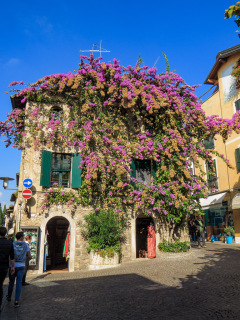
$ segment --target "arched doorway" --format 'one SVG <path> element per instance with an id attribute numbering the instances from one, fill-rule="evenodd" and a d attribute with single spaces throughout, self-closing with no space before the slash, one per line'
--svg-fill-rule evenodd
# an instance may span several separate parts
<path id="1" fill-rule="evenodd" d="M 44 253 L 45 265 L 46 271 L 55 270 L 68 271 L 68 262 L 64 256 L 63 257 L 63 252 L 65 243 L 69 228 L 69 221 L 65 218 L 61 216 L 52 217 L 48 222 L 46 226 L 46 240 Z"/>
<path id="2" fill-rule="evenodd" d="M 148 227 L 152 222 L 154 226 L 154 222 L 152 218 L 152 217 L 141 216 L 136 219 L 136 258 L 143 258 L 147 257 L 147 243 Z"/>

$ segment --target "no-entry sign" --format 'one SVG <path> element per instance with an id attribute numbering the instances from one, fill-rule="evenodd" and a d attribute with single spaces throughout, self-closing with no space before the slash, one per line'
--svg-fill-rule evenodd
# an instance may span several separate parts
<path id="1" fill-rule="evenodd" d="M 30 189 L 26 189 L 24 190 L 23 190 L 22 194 L 23 198 L 28 199 L 30 199 L 32 196 L 32 191 Z"/>

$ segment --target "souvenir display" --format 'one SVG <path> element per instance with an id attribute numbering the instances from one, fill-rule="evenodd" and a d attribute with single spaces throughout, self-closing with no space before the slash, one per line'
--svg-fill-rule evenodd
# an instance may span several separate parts
<path id="1" fill-rule="evenodd" d="M 21 227 L 21 229 L 24 233 L 25 236 L 30 235 L 31 237 L 31 241 L 29 245 L 30 250 L 32 258 L 29 263 L 30 266 L 34 266 L 37 265 L 38 255 L 38 245 L 39 231 L 39 227 Z"/>

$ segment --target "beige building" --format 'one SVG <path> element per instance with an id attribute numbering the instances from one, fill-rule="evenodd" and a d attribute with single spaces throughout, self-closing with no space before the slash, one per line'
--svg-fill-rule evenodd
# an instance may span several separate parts
<path id="1" fill-rule="evenodd" d="M 216 174 L 215 178 L 207 175 L 209 168 L 203 163 L 206 174 L 206 179 L 211 187 L 215 187 L 215 191 L 211 193 L 207 199 L 202 199 L 201 204 L 206 214 L 205 217 L 208 228 L 208 238 L 212 234 L 218 235 L 222 233 L 225 226 L 234 224 L 235 230 L 235 239 L 236 243 L 240 243 L 240 168 L 239 164 L 240 158 L 240 134 L 233 132 L 224 144 L 222 138 L 217 135 L 216 140 L 206 142 L 206 148 L 210 149 L 214 149 L 225 156 L 230 162 L 234 169 L 229 169 L 222 159 L 218 158 L 214 158 L 214 163 Z M 236 46 L 217 53 L 216 61 L 211 70 L 204 83 L 215 87 L 211 96 L 201 104 L 207 116 L 217 115 L 221 118 L 227 119 L 231 119 L 236 112 L 240 110 L 240 90 L 236 90 L 236 83 L 235 79 L 231 74 L 234 66 L 240 58 L 240 45 Z"/>
<path id="2" fill-rule="evenodd" d="M 72 271 L 88 268 L 90 262 L 89 258 L 90 256 L 87 250 L 87 243 L 82 236 L 80 226 L 85 215 L 89 214 L 92 208 L 74 204 L 69 206 L 57 204 L 52 206 L 48 209 L 42 210 L 44 191 L 44 187 L 50 190 L 54 183 L 60 184 L 67 190 L 71 190 L 75 193 L 81 185 L 81 171 L 78 167 L 80 163 L 80 155 L 72 148 L 64 147 L 60 145 L 53 146 L 49 149 L 40 149 L 34 150 L 33 146 L 29 145 L 29 147 L 22 151 L 19 181 L 18 197 L 16 201 L 14 210 L 16 221 L 16 231 L 22 230 L 27 234 L 31 234 L 32 238 L 31 249 L 33 258 L 30 263 L 34 269 L 41 273 L 46 270 L 51 270 L 58 269 Z M 147 250 L 147 227 L 152 221 L 156 229 L 156 239 L 157 245 L 163 238 L 168 240 L 172 235 L 167 226 L 159 221 L 156 217 L 147 217 L 140 213 L 132 212 L 129 208 L 130 219 L 125 242 L 122 246 L 122 254 L 121 261 L 127 261 L 139 258 L 140 251 Z M 12 97 L 12 102 L 13 108 L 35 108 L 29 103 L 23 105 L 19 99 Z M 70 235 L 68 261 L 63 256 L 64 242 L 69 232 Z M 24 190 L 28 187 L 32 192 L 32 197 L 27 200 L 23 198 Z M 49 106 L 49 108 L 60 111 L 68 106 Z M 178 231 L 178 237 L 186 235 L 186 229 Z M 146 171 L 143 175 L 147 182 L 151 177 L 146 176 Z M 26 184 L 27 179 L 31 179 L 32 184 Z M 159 254 L 158 250 L 156 250 L 157 257 Z"/>

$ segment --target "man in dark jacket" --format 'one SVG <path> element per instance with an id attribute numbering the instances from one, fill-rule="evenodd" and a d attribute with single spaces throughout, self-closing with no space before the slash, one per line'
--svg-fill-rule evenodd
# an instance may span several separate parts
<path id="1" fill-rule="evenodd" d="M 197 235 L 198 245 L 199 249 L 201 247 L 200 244 L 201 238 L 202 240 L 202 247 L 206 248 L 205 235 L 205 225 L 201 215 L 199 213 L 198 217 L 195 222 L 197 230 Z"/>
<path id="2" fill-rule="evenodd" d="M 11 265 L 11 271 L 12 275 L 15 271 L 14 266 L 14 253 L 13 244 L 11 240 L 7 240 L 6 236 L 7 234 L 7 229 L 4 227 L 0 227 L 0 310 L 1 312 L 1 308 L 3 293 L 3 283 L 6 276 L 9 268 L 9 259 L 10 257 Z"/>

